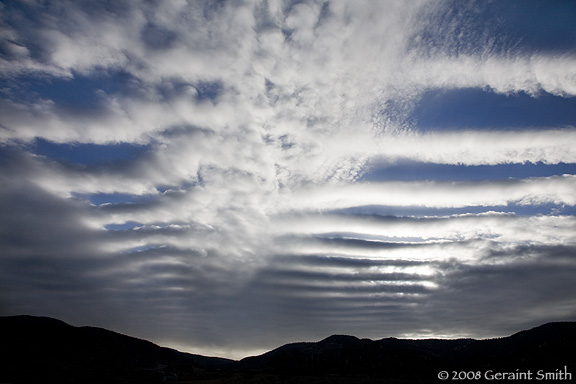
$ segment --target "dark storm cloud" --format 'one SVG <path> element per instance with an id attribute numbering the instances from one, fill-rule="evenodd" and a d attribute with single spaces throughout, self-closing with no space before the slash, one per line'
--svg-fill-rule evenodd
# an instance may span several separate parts
<path id="1" fill-rule="evenodd" d="M 188 288 L 192 292 L 203 287 L 214 286 L 213 277 L 222 273 L 213 267 L 192 266 L 194 256 L 199 257 L 198 251 L 165 247 L 111 257 L 109 253 L 100 249 L 103 242 L 113 243 L 119 237 L 125 240 L 142 238 L 137 231 L 107 232 L 94 228 L 84 221 L 85 214 L 92 209 L 86 204 L 75 200 L 65 199 L 29 181 L 30 176 L 38 172 L 33 159 L 17 150 L 2 148 L 2 187 L 0 191 L 0 203 L 2 210 L 0 225 L 0 242 L 2 246 L 2 294 L 0 298 L 3 308 L 21 308 L 22 302 L 34 303 L 34 309 L 17 309 L 40 315 L 62 316 L 57 313 L 69 312 L 69 308 L 82 309 L 79 313 L 69 315 L 71 319 L 82 321 L 91 318 L 103 325 L 114 327 L 115 322 L 124 323 L 115 316 L 106 321 L 109 310 L 119 314 L 117 306 L 122 306 L 133 300 L 144 299 L 142 292 L 147 292 L 148 297 L 153 301 L 155 296 L 165 297 L 171 293 L 171 287 Z M 182 230 L 171 228 L 145 229 L 141 232 L 173 236 L 181 234 Z M 175 260 L 167 265 L 161 261 L 164 256 Z"/>
<path id="2" fill-rule="evenodd" d="M 74 203 L 60 198 L 32 184 L 23 181 L 15 182 L 20 175 L 12 175 L 9 181 L 3 177 L 0 199 L 2 210 L 0 225 L 0 241 L 2 249 L 1 268 L 2 293 L 0 299 L 4 308 L 18 308 L 17 312 L 30 312 L 56 315 L 74 302 L 86 302 L 98 294 L 106 282 L 91 275 L 92 271 L 104 267 L 107 263 L 100 258 L 104 256 L 98 248 L 98 233 L 84 224 L 80 213 L 84 208 Z M 24 309 L 20 306 L 25 302 L 34 303 L 33 308 Z"/>
<path id="3" fill-rule="evenodd" d="M 300 265 L 305 266 L 334 267 L 349 267 L 353 268 L 358 267 L 393 266 L 401 266 L 421 265 L 427 263 L 423 261 L 396 259 L 373 259 L 353 257 L 347 257 L 343 255 L 325 254 L 317 254 L 315 255 L 306 255 L 298 256 L 297 260 Z M 294 255 L 280 255 L 275 258 L 276 262 L 288 265 L 292 264 L 294 261 Z"/>
<path id="4" fill-rule="evenodd" d="M 492 257 L 507 258 L 514 257 L 516 261 L 502 265 L 495 260 L 494 264 L 474 265 L 463 265 L 454 260 L 451 265 L 446 265 L 446 272 L 438 290 L 427 303 L 428 308 L 436 319 L 455 331 L 470 334 L 470 324 L 479 332 L 485 332 L 490 328 L 493 335 L 504 335 L 513 331 L 514 327 L 528 328 L 544 321 L 553 311 L 557 320 L 568 320 L 574 318 L 571 309 L 575 302 L 571 293 L 576 287 L 573 276 L 576 271 L 574 261 L 576 250 L 573 246 L 540 246 L 534 245 L 517 247 L 492 253 Z M 430 328 L 437 329 L 439 324 L 431 325 Z M 485 309 L 490 308 L 489 314 Z"/>
<path id="5" fill-rule="evenodd" d="M 403 319 L 405 325 L 395 324 L 397 331 L 409 334 L 417 328 L 422 336 L 427 333 L 439 335 L 451 334 L 476 337 L 482 333 L 497 336 L 509 334 L 519 322 L 525 327 L 534 326 L 547 317 L 550 308 L 565 307 L 564 314 L 557 312 L 559 319 L 570 319 L 570 308 L 573 303 L 572 292 L 574 283 L 570 277 L 574 272 L 573 264 L 574 248 L 565 246 L 551 247 L 532 246 L 506 250 L 502 256 L 507 258 L 521 254 L 530 254 L 529 258 L 522 258 L 510 264 L 472 265 L 459 262 L 455 259 L 437 266 L 444 272 L 433 279 L 440 284 L 438 288 L 425 290 L 415 287 L 413 293 L 426 294 L 422 297 L 414 296 L 411 300 L 385 296 L 386 289 L 374 291 L 370 288 L 342 289 L 337 285 L 331 290 L 326 284 L 307 290 L 302 286 L 291 292 L 291 286 L 283 285 L 280 291 L 272 289 L 275 280 L 272 276 L 265 289 L 258 287 L 247 297 L 251 297 L 250 303 L 266 313 L 264 307 L 277 305 L 288 318 L 299 317 L 298 313 L 307 313 L 312 327 L 325 327 L 325 335 L 343 328 L 355 329 L 358 334 L 369 332 L 375 319 L 384 317 L 393 324 Z M 283 327 L 289 334 L 296 325 L 284 324 Z M 343 297 L 323 296 L 331 293 L 349 294 Z M 318 276 L 308 279 L 302 277 L 302 281 L 312 284 Z M 334 316 L 334 321 L 322 320 L 322 316 Z M 370 295 L 379 292 L 384 295 L 377 297 Z M 410 302 L 418 303 L 418 306 L 409 306 Z M 382 330 L 381 337 L 388 335 Z M 473 328 L 466 324 L 474 324 Z"/>
<path id="6" fill-rule="evenodd" d="M 0 193 L 2 200 L 3 213 L 2 218 L 2 244 L 21 249 L 18 253 L 23 252 L 29 252 L 42 253 L 47 251 L 53 254 L 58 254 L 63 242 L 68 242 L 69 236 L 77 241 L 69 243 L 68 248 L 72 254 L 85 246 L 90 247 L 92 233 L 82 222 L 81 210 L 86 208 L 48 192 L 28 179 L 32 176 L 37 176 L 40 170 L 36 167 L 33 158 L 11 149 L 0 147 L 2 157 L 1 162 L 3 171 L 0 175 L 2 186 Z"/>
<path id="7" fill-rule="evenodd" d="M 293 282 L 306 282 L 321 283 L 322 281 L 339 282 L 361 282 L 365 281 L 376 282 L 404 282 L 425 280 L 425 278 L 419 274 L 399 273 L 365 273 L 360 272 L 352 273 L 330 273 L 322 271 L 292 270 L 283 269 L 281 270 L 267 270 L 262 272 L 271 283 L 278 281 Z"/>
<path id="8" fill-rule="evenodd" d="M 341 233 L 330 233 L 326 234 L 320 234 L 313 239 L 328 246 L 332 245 L 342 249 L 350 248 L 363 249 L 389 249 L 411 247 L 421 247 L 427 244 L 414 244 L 398 242 L 390 242 L 349 238 L 352 237 L 363 236 L 362 234 L 354 233 L 343 234 Z M 401 238 L 404 240 L 411 240 L 411 239 Z M 417 238 L 411 238 L 414 240 Z"/>

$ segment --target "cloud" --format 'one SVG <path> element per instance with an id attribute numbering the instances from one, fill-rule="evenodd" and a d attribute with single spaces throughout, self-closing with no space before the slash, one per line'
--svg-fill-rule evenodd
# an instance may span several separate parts
<path id="1" fill-rule="evenodd" d="M 425 217 L 421 218 L 376 216 L 316 215 L 302 215 L 280 220 L 278 224 L 279 232 L 297 235 L 314 235 L 328 238 L 355 239 L 365 241 L 376 247 L 396 244 L 403 245 L 426 244 L 431 240 L 437 242 L 448 241 L 453 242 L 468 241 L 480 238 L 488 238 L 495 242 L 526 242 L 544 244 L 571 244 L 570 233 L 574 228 L 573 216 L 518 216 L 510 213 L 488 212 L 487 213 L 458 215 L 443 217 Z M 538 233 L 533 232 L 532 228 L 537 228 Z"/>
<path id="2" fill-rule="evenodd" d="M 378 205 L 436 207 L 502 206 L 514 203 L 525 205 L 532 204 L 544 204 L 549 203 L 575 205 L 573 196 L 574 182 L 574 175 L 557 176 L 516 180 L 512 179 L 499 181 L 471 182 L 435 182 L 431 181 L 401 182 L 360 183 L 338 186 L 324 186 L 305 188 L 294 193 L 293 206 L 287 205 L 295 209 L 314 210 L 339 209 L 371 204 Z"/>
<path id="3" fill-rule="evenodd" d="M 453 329 L 461 329 L 464 336 L 467 332 L 466 322 L 474 323 L 474 329 L 487 329 L 491 320 L 503 324 L 494 336 L 507 334 L 518 324 L 524 324 L 525 328 L 543 322 L 549 312 L 553 310 L 558 319 L 570 319 L 573 315 L 569 309 L 574 300 L 568 292 L 572 284 L 569 275 L 573 270 L 572 258 L 574 254 L 573 246 L 553 246 L 531 247 L 520 246 L 499 250 L 498 257 L 524 253 L 527 257 L 505 265 L 483 265 L 479 266 L 457 265 L 445 277 L 443 286 L 431 300 L 428 307 L 444 321 L 451 323 Z M 491 308 L 490 315 L 481 320 L 481 314 L 487 307 Z M 432 333 L 435 326 L 431 324 Z"/>
<path id="4" fill-rule="evenodd" d="M 25 312 L 55 316 L 79 323 L 105 326 L 138 336 L 187 346 L 195 351 L 225 351 L 236 356 L 298 339 L 319 339 L 330 333 L 348 333 L 375 338 L 403 334 L 468 335 L 496 335 L 547 319 L 545 312 L 568 318 L 575 312 L 567 273 L 572 269 L 574 216 L 566 213 L 576 204 L 574 173 L 544 177 L 436 181 L 432 176 L 409 182 L 364 182 L 363 177 L 380 165 L 401 163 L 462 165 L 561 164 L 565 170 L 574 162 L 575 126 L 563 118 L 530 129 L 487 126 L 478 112 L 477 124 L 438 131 L 417 124 L 415 112 L 425 93 L 472 89 L 499 95 L 522 94 L 537 103 L 539 94 L 548 94 L 548 103 L 576 95 L 574 47 L 568 38 L 544 50 L 535 31 L 547 25 L 550 37 L 557 28 L 527 12 L 535 26 L 524 25 L 513 10 L 496 4 L 410 1 L 250 1 L 238 2 L 59 2 L 55 4 L 27 1 L 2 3 L 0 14 L 0 151 L 3 213 L 0 219 L 2 248 L 1 303 L 5 313 Z M 107 162 L 85 163 L 71 153 L 64 159 L 39 150 L 39 138 L 57 152 L 70 146 L 103 153 L 113 145 L 145 147 L 133 156 Z M 427 210 L 429 217 L 377 217 L 378 207 Z M 565 214 L 522 215 L 517 207 L 535 208 L 550 206 Z M 470 297 L 475 309 L 466 313 L 466 297 Z M 529 274 L 537 274 L 537 284 L 530 283 Z"/>

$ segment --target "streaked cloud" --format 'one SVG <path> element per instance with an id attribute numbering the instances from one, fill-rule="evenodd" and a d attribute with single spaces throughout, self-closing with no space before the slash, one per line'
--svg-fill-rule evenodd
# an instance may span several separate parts
<path id="1" fill-rule="evenodd" d="M 569 111 L 576 92 L 576 43 L 567 16 L 575 6 L 561 1 L 544 8 L 540 2 L 370 1 L 251 1 L 235 2 L 56 2 L 16 1 L 0 5 L 0 194 L 2 209 L 0 220 L 0 312 L 57 316 L 73 323 L 98 325 L 202 353 L 221 353 L 237 357 L 294 340 L 319 339 L 336 332 L 378 338 L 393 335 L 494 337 L 546 321 L 574 318 L 574 212 L 576 201 L 576 121 Z"/>

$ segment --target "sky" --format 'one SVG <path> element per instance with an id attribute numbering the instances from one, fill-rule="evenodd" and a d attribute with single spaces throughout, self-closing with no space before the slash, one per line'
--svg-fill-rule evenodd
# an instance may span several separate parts
<path id="1" fill-rule="evenodd" d="M 337 333 L 377 339 L 388 337 L 500 337 L 550 321 L 576 320 L 576 1 L 504 0 L 495 1 L 405 0 L 71 1 L 0 1 L 0 315 L 25 314 L 56 317 L 71 324 L 99 326 L 188 352 L 236 358 L 256 354 L 293 341 L 316 341 Z"/>

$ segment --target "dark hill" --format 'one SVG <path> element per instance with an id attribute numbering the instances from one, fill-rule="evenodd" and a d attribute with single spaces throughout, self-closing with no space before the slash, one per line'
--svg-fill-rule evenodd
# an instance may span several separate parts
<path id="1" fill-rule="evenodd" d="M 54 382 L 73 383 L 160 383 L 173 376 L 192 375 L 196 372 L 213 369 L 234 362 L 226 359 L 213 358 L 189 354 L 158 346 L 148 341 L 138 339 L 100 328 L 90 327 L 75 327 L 55 319 L 44 317 L 22 316 L 0 317 L 0 354 L 3 358 L 3 369 L 0 369 L 0 382 L 19 383 L 49 383 Z"/>
<path id="2" fill-rule="evenodd" d="M 364 377 L 416 381 L 437 381 L 437 374 L 441 371 L 482 371 L 482 375 L 489 370 L 503 372 L 532 371 L 534 376 L 538 370 L 553 372 L 564 367 L 576 377 L 576 322 L 546 324 L 505 338 L 482 340 L 467 339 L 447 340 L 434 339 L 422 340 L 407 340 L 388 338 L 375 341 L 347 336 L 332 336 L 317 343 L 296 343 L 283 346 L 259 356 L 249 357 L 240 361 L 240 365 L 247 370 L 285 375 L 302 375 L 320 377 Z"/>
<path id="3" fill-rule="evenodd" d="M 359 339 L 352 336 L 334 335 L 318 342 L 304 342 L 288 344 L 261 355 L 235 361 L 189 354 L 158 346 L 150 342 L 103 329 L 91 327 L 75 327 L 51 318 L 26 316 L 0 317 L 0 383 L 26 384 L 45 383 L 109 383 L 124 384 L 174 382 L 181 383 L 388 383 L 438 382 L 438 372 L 481 372 L 483 376 L 486 371 L 504 372 L 531 371 L 534 376 L 538 370 L 554 373 L 565 369 L 573 375 L 572 382 L 576 379 L 576 322 L 550 323 L 503 338 L 483 340 L 466 339 L 448 340 L 431 339 L 419 340 L 388 338 L 379 340 Z"/>

